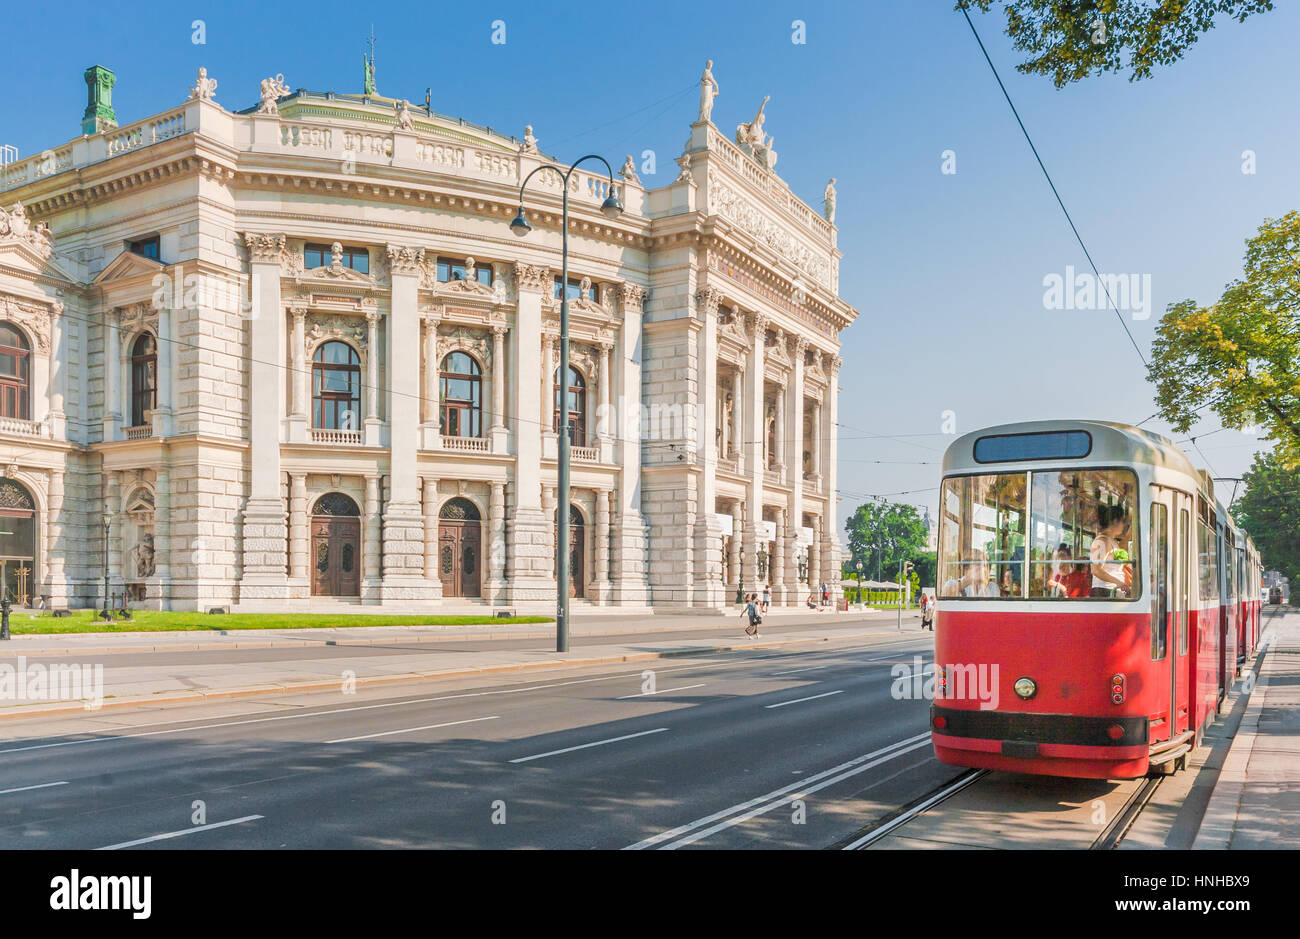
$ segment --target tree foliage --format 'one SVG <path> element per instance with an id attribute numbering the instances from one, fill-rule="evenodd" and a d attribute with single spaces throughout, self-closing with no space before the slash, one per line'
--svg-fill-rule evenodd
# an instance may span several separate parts
<path id="1" fill-rule="evenodd" d="M 1267 219 L 1247 245 L 1244 276 L 1228 285 L 1219 301 L 1204 308 L 1187 299 L 1171 304 L 1158 326 L 1148 378 L 1156 385 L 1159 414 L 1179 432 L 1185 432 L 1199 420 L 1199 411 L 1211 407 L 1225 426 L 1239 429 L 1258 426 L 1277 442 L 1277 456 L 1285 466 L 1300 464 L 1300 213 L 1292 212 L 1277 220 Z"/>
<path id="2" fill-rule="evenodd" d="M 1240 23 L 1250 15 L 1272 10 L 1273 0 L 958 0 L 956 8 L 988 12 L 996 3 L 1005 9 L 1006 31 L 1017 49 L 1028 56 L 1016 69 L 1025 74 L 1049 75 L 1058 88 L 1092 75 L 1131 70 L 1130 81 L 1151 77 L 1153 67 L 1170 64 L 1180 59 L 1223 14 Z"/>
<path id="3" fill-rule="evenodd" d="M 1260 552 L 1264 570 L 1276 570 L 1287 576 L 1292 584 L 1300 583 L 1300 466 L 1285 467 L 1274 453 L 1257 453 L 1250 469 L 1243 478 L 1245 490 L 1232 509 L 1234 517 L 1251 536 Z"/>
<path id="4" fill-rule="evenodd" d="M 850 554 L 843 571 L 856 571 L 856 562 L 862 561 L 864 576 L 871 579 L 892 581 L 896 579 L 900 561 L 911 560 L 925 547 L 925 532 L 923 523 L 914 506 L 901 504 L 868 502 L 859 506 L 845 523 Z"/>

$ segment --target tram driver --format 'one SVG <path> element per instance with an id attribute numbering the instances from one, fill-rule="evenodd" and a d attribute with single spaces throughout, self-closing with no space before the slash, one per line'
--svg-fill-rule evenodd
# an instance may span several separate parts
<path id="1" fill-rule="evenodd" d="M 1129 514 L 1126 507 L 1121 504 L 1112 505 L 1100 504 L 1097 508 L 1099 530 L 1092 543 L 1090 550 L 1092 581 L 1091 597 L 1125 597 L 1131 594 L 1133 570 L 1127 550 L 1122 547 L 1130 526 Z"/>

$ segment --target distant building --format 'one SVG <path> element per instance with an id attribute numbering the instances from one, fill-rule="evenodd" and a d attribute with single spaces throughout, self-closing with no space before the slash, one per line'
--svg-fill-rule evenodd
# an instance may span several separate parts
<path id="1" fill-rule="evenodd" d="M 560 284 L 559 176 L 539 173 L 523 199 L 535 230 L 522 240 L 510 232 L 522 179 L 546 159 L 530 129 L 524 141 L 379 95 L 291 92 L 280 76 L 262 82 L 259 105 L 232 112 L 217 102 L 241 97 L 201 72 L 185 104 L 119 128 L 110 100 L 111 70 L 90 70 L 86 135 L 6 166 L 0 181 L 0 510 L 7 518 L 0 544 L 8 590 L 62 604 L 96 605 L 103 589 L 103 515 L 110 521 L 107 561 L 111 589 L 151 608 L 315 609 L 344 601 L 410 607 L 495 603 L 538 607 L 553 604 L 556 513 L 571 514 L 574 594 L 592 604 L 715 608 L 770 581 L 776 603 L 800 603 L 799 581 L 837 583 L 840 547 L 835 524 L 839 335 L 858 314 L 838 296 L 837 229 L 778 178 L 760 113 L 737 144 L 707 119 L 694 122 L 674 181 L 646 190 L 630 158 L 614 183 L 626 211 L 613 221 L 599 213 L 610 179 L 600 164 L 586 164 L 572 176 L 569 283 Z M 558 433 L 572 439 L 573 503 L 556 506 Z M 570 296 L 572 369 L 557 375 L 560 291 Z"/>

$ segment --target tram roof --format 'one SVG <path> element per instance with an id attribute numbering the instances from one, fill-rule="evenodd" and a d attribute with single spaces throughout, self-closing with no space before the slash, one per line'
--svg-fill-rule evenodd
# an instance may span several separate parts
<path id="1" fill-rule="evenodd" d="M 987 427 L 961 436 L 948 447 L 943 460 L 943 474 L 977 471 L 988 473 L 1004 468 L 1030 469 L 1036 466 L 1060 466 L 1077 462 L 1084 465 L 1137 463 L 1167 467 L 1199 480 L 1208 493 L 1213 495 L 1213 480 L 1204 472 L 1193 465 L 1182 450 L 1167 437 L 1132 425 L 1097 420 L 1055 420 L 1014 423 Z M 982 438 L 1069 432 L 1082 431 L 1091 437 L 1091 446 L 1086 456 L 1055 458 L 1011 460 L 993 462 L 976 460 L 974 452 L 975 443 Z"/>

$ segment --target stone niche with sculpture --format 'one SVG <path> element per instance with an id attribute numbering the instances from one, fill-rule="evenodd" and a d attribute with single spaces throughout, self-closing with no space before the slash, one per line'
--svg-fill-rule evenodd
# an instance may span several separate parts
<path id="1" fill-rule="evenodd" d="M 154 522 L 155 503 L 153 493 L 141 485 L 133 490 L 125 504 L 123 515 L 122 542 L 122 579 L 131 600 L 140 601 L 146 598 L 146 583 L 155 573 Z"/>

